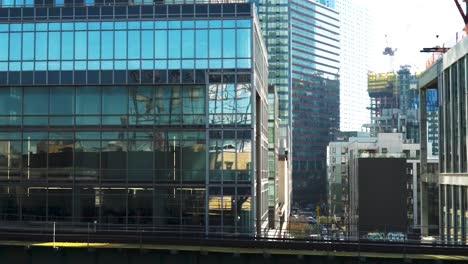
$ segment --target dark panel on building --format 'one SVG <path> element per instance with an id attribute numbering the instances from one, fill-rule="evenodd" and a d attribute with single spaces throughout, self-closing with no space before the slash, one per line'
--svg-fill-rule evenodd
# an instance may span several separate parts
<path id="1" fill-rule="evenodd" d="M 406 202 L 407 194 L 407 190 L 406 186 L 407 178 L 406 168 L 409 166 L 404 158 L 360 158 L 358 161 L 358 184 L 359 200 L 358 204 L 359 226 L 359 232 L 366 232 L 382 231 L 391 232 L 405 232 L 407 224 L 407 206 Z"/>

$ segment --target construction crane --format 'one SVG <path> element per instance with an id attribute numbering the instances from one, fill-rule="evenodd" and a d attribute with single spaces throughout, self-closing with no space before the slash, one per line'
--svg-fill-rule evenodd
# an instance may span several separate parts
<path id="1" fill-rule="evenodd" d="M 458 0 L 454 0 L 455 4 L 457 7 L 457 8 L 461 15 L 464 22 L 464 23 L 465 29 L 468 23 L 468 18 L 466 14 L 463 10 Z M 466 4 L 466 10 L 468 10 L 468 2 L 465 0 L 464 1 Z"/>
<path id="2" fill-rule="evenodd" d="M 386 45 L 388 45 L 384 48 L 383 55 L 385 55 L 394 56 L 396 51 L 398 50 L 396 49 L 391 49 L 393 48 L 389 45 L 387 35 L 385 35 Z"/>

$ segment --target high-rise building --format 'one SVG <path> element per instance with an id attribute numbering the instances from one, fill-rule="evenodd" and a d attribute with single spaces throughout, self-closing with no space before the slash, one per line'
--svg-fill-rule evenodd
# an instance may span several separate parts
<path id="1" fill-rule="evenodd" d="M 177 230 L 190 230 L 196 232 L 232 232 L 251 233 L 267 225 L 268 209 L 268 69 L 267 56 L 254 6 L 250 4 L 173 4 L 169 5 L 94 1 L 14 2 L 3 0 L 0 12 L 0 214 L 1 221 L 33 222 L 55 221 L 53 222 L 112 224 L 116 227 L 143 226 L 177 226 Z"/>
<path id="2" fill-rule="evenodd" d="M 370 99 L 367 92 L 367 75 L 369 64 L 369 57 L 370 23 L 369 11 L 362 3 L 362 1 L 354 0 L 336 0 L 336 9 L 339 13 L 340 27 L 340 61 L 341 65 L 340 70 L 340 131 L 360 131 L 363 125 L 369 123 L 369 112 L 366 107 L 369 105 Z"/>
<path id="3" fill-rule="evenodd" d="M 426 188 L 422 198 L 424 204 L 422 213 L 424 218 L 422 224 L 428 226 L 436 224 L 439 228 L 440 239 L 454 243 L 465 243 L 468 238 L 468 166 L 467 149 L 467 109 L 466 92 L 468 75 L 466 70 L 468 57 L 468 38 L 465 37 L 447 52 L 422 74 L 419 83 L 421 91 L 422 106 L 426 104 L 427 98 L 427 92 L 431 89 L 438 89 L 439 99 L 439 173 L 434 177 L 430 173 L 429 168 L 423 164 L 423 173 L 427 175 L 425 181 Z M 422 111 L 421 116 L 423 123 L 421 127 L 421 139 L 428 138 L 429 135 L 426 124 L 429 115 L 426 111 Z M 438 195 L 440 201 L 434 204 L 431 200 Z M 424 155 L 429 148 L 423 145 L 421 149 Z M 438 216 L 434 221 L 432 216 L 435 211 Z M 422 144 L 426 144 L 427 140 L 422 140 Z M 437 205 L 440 206 L 437 211 Z"/>
<path id="4" fill-rule="evenodd" d="M 293 134 L 293 201 L 303 205 L 326 201 L 326 147 L 333 138 L 334 133 L 338 131 L 340 122 L 339 115 L 340 100 L 339 87 L 339 74 L 340 64 L 339 57 L 340 49 L 340 44 L 338 12 L 328 7 L 310 0 L 291 0 L 290 5 L 292 32 L 292 72 Z M 334 5 L 334 1 L 327 1 L 330 7 Z"/>

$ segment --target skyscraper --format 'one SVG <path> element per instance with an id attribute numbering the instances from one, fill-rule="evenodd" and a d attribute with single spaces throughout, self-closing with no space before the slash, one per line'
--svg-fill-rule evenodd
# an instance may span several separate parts
<path id="1" fill-rule="evenodd" d="M 268 210 L 268 140 L 267 57 L 254 7 L 250 4 L 200 4 L 168 5 L 138 2 L 132 3 L 92 1 L 14 2 L 3 0 L 0 9 L 0 215 L 1 221 L 53 221 L 57 222 L 110 224 L 124 228 L 131 226 L 176 226 L 178 230 L 189 230 L 199 232 L 231 232 L 252 233 L 254 229 L 267 224 Z"/>
<path id="2" fill-rule="evenodd" d="M 304 205 L 320 201 L 325 203 L 326 197 L 326 148 L 329 142 L 333 140 L 334 133 L 339 130 L 340 119 L 339 114 L 340 101 L 339 86 L 339 75 L 340 63 L 339 58 L 340 48 L 339 23 L 338 14 L 335 10 L 311 0 L 291 0 L 290 5 L 291 12 L 292 38 L 291 42 L 292 48 L 292 77 L 293 133 L 293 200 Z M 329 6 L 334 6 L 334 1 L 326 1 Z"/>
<path id="3" fill-rule="evenodd" d="M 362 5 L 362 1 L 352 0 L 336 0 L 336 9 L 339 13 L 340 25 L 340 58 L 341 56 L 340 65 L 340 130 L 343 131 L 360 131 L 363 124 L 369 123 L 369 111 L 365 108 L 369 105 L 370 99 L 367 93 L 367 80 L 369 45 L 370 36 L 369 29 L 370 22 L 369 19 L 368 9 Z"/>

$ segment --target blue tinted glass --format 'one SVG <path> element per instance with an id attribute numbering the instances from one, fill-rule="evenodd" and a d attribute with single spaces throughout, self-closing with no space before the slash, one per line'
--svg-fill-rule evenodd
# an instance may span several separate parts
<path id="1" fill-rule="evenodd" d="M 61 24 L 59 23 L 49 23 L 49 31 L 59 31 L 61 27 Z"/>
<path id="2" fill-rule="evenodd" d="M 223 23 L 223 27 L 226 28 L 235 28 L 236 24 L 236 21 L 234 20 L 224 20 Z"/>
<path id="3" fill-rule="evenodd" d="M 10 88 L 4 88 L 0 89 L 0 115 L 16 115 L 21 114 L 22 110 L 21 108 L 22 102 L 21 98 L 22 96 L 22 88 L 18 87 L 12 87 Z"/>
<path id="4" fill-rule="evenodd" d="M 51 91 L 50 96 L 50 114 L 57 115 L 70 115 L 74 114 L 74 87 L 52 87 L 50 91 Z"/>
<path id="5" fill-rule="evenodd" d="M 86 63 L 86 61 L 76 61 L 75 64 L 75 69 L 78 70 L 85 70 L 87 66 Z"/>
<path id="6" fill-rule="evenodd" d="M 251 55 L 251 42 L 250 29 L 238 29 L 237 32 L 237 57 L 241 58 L 242 57 L 250 57 Z"/>
<path id="7" fill-rule="evenodd" d="M 23 34 L 23 43 L 22 47 L 23 53 L 22 59 L 25 60 L 33 60 L 34 58 L 34 33 L 32 32 L 28 32 Z"/>
<path id="8" fill-rule="evenodd" d="M 169 60 L 168 65 L 168 69 L 180 69 L 180 60 Z"/>
<path id="9" fill-rule="evenodd" d="M 155 28 L 158 29 L 166 29 L 167 27 L 167 21 L 156 21 L 155 24 Z"/>
<path id="10" fill-rule="evenodd" d="M 9 27 L 8 24 L 0 24 L 0 32 L 5 32 L 9 31 Z"/>
<path id="11" fill-rule="evenodd" d="M 10 55 L 9 53 L 10 60 L 21 60 L 21 33 L 11 33 L 10 36 L 10 43 L 11 43 L 9 51 Z"/>
<path id="12" fill-rule="evenodd" d="M 19 62 L 10 62 L 9 70 L 12 71 L 20 71 L 21 69 L 21 63 Z"/>
<path id="13" fill-rule="evenodd" d="M 62 60 L 71 60 L 75 57 L 73 57 L 73 53 L 74 33 L 72 32 L 63 32 L 62 45 L 62 50 L 61 48 L 62 56 Z"/>
<path id="14" fill-rule="evenodd" d="M 194 28 L 194 21 L 182 21 L 182 28 Z"/>
<path id="15" fill-rule="evenodd" d="M 132 22 L 128 22 L 128 29 L 140 29 L 140 22 L 136 22 L 134 21 Z"/>
<path id="16" fill-rule="evenodd" d="M 208 30 L 196 30 L 196 43 L 197 45 L 195 46 L 196 50 L 196 57 L 199 58 L 208 58 Z"/>
<path id="17" fill-rule="evenodd" d="M 101 94 L 100 87 L 76 87 L 76 114 L 101 114 Z"/>
<path id="18" fill-rule="evenodd" d="M 221 28 L 221 21 L 219 20 L 210 20 L 209 23 L 210 28 Z"/>
<path id="19" fill-rule="evenodd" d="M 154 22 L 152 21 L 145 21 L 141 22 L 141 25 L 142 29 L 153 29 L 154 27 Z"/>
<path id="20" fill-rule="evenodd" d="M 120 70 L 128 69 L 127 68 L 127 62 L 125 61 L 118 60 L 114 62 L 114 65 L 115 69 Z"/>
<path id="21" fill-rule="evenodd" d="M 24 6 L 24 0 L 15 0 L 15 4 L 17 7 L 22 6 Z"/>
<path id="22" fill-rule="evenodd" d="M 141 57 L 144 59 L 153 59 L 154 57 L 154 42 L 153 31 L 144 30 L 143 32 L 142 30 L 142 43 L 141 41 L 142 52 Z"/>
<path id="23" fill-rule="evenodd" d="M 36 30 L 39 31 L 47 31 L 48 25 L 47 23 L 37 23 L 36 26 Z"/>
<path id="24" fill-rule="evenodd" d="M 90 6 L 94 5 L 94 0 L 87 0 L 85 1 L 86 5 Z"/>
<path id="25" fill-rule="evenodd" d="M 57 6 L 63 6 L 64 4 L 64 0 L 55 0 L 56 7 Z"/>
<path id="26" fill-rule="evenodd" d="M 219 30 L 210 30 L 209 33 L 209 54 L 210 58 L 220 58 L 221 56 L 221 45 L 222 41 L 221 36 L 221 30 L 217 29 Z"/>
<path id="27" fill-rule="evenodd" d="M 73 70 L 73 62 L 71 61 L 62 61 L 61 69 L 64 70 Z"/>
<path id="28" fill-rule="evenodd" d="M 202 21 L 198 21 L 194 22 L 196 23 L 196 28 L 208 28 L 208 21 L 206 21 L 200 20 Z"/>
<path id="29" fill-rule="evenodd" d="M 238 59 L 237 62 L 237 68 L 251 68 L 250 59 Z"/>
<path id="30" fill-rule="evenodd" d="M 60 58 L 60 32 L 49 32 L 49 38 L 48 55 L 48 59 L 51 60 L 59 60 Z"/>
<path id="31" fill-rule="evenodd" d="M 249 27 L 250 29 L 251 25 L 251 21 L 249 20 L 237 20 L 237 27 Z"/>
<path id="32" fill-rule="evenodd" d="M 126 59 L 127 57 L 127 53 L 126 55 L 127 49 L 127 32 L 125 31 L 116 31 L 115 34 L 115 58 L 118 59 Z"/>
<path id="33" fill-rule="evenodd" d="M 131 59 L 135 59 L 140 58 L 140 50 L 141 52 L 140 42 L 141 38 L 140 37 L 140 31 L 129 31 L 128 34 L 128 58 Z"/>
<path id="34" fill-rule="evenodd" d="M 100 61 L 88 61 L 88 65 L 87 69 L 92 70 L 99 70 L 100 68 Z"/>
<path id="35" fill-rule="evenodd" d="M 165 60 L 156 60 L 155 63 L 155 69 L 167 69 L 167 61 Z"/>
<path id="36" fill-rule="evenodd" d="M 0 61 L 7 61 L 8 59 L 8 53 L 9 49 L 8 48 L 8 41 L 9 43 L 8 33 L 0 33 L 0 47 L 4 47 L 2 48 L 0 48 Z"/>
<path id="37" fill-rule="evenodd" d="M 0 62 L 0 71 L 7 71 L 8 69 L 8 63 L 6 62 Z"/>
<path id="38" fill-rule="evenodd" d="M 23 31 L 34 31 L 34 24 L 28 23 L 27 24 L 23 24 Z"/>
<path id="39" fill-rule="evenodd" d="M 140 61 L 138 60 L 129 60 L 128 63 L 128 69 L 134 69 L 132 70 L 139 69 L 141 68 L 140 65 Z"/>
<path id="40" fill-rule="evenodd" d="M 18 31 L 22 31 L 22 24 L 10 24 L 10 31 L 15 31 L 13 32 Z"/>
<path id="41" fill-rule="evenodd" d="M 162 59 L 167 58 L 167 31 L 163 30 L 156 30 L 155 33 L 155 57 L 159 59 Z"/>
<path id="42" fill-rule="evenodd" d="M 110 87 L 103 87 L 103 97 L 102 99 L 103 103 L 102 108 L 103 106 L 103 114 L 127 114 L 127 104 L 128 100 L 127 89 L 126 87 L 118 87 L 112 86 Z"/>
<path id="43" fill-rule="evenodd" d="M 141 68 L 144 69 L 152 69 L 154 68 L 153 64 L 153 60 L 143 60 L 141 63 Z"/>
<path id="44" fill-rule="evenodd" d="M 231 69 L 236 68 L 236 64 L 235 59 L 224 59 L 223 62 L 223 68 L 227 68 Z"/>
<path id="45" fill-rule="evenodd" d="M 180 58 L 181 54 L 181 31 L 179 30 L 169 30 L 169 58 Z"/>
<path id="46" fill-rule="evenodd" d="M 24 90 L 24 105 L 23 103 L 24 110 L 24 114 L 35 115 L 48 114 L 49 96 L 49 89 L 46 87 L 25 87 Z"/>
<path id="47" fill-rule="evenodd" d="M 2 0 L 2 6 L 8 7 L 13 6 L 14 6 L 15 1 L 13 0 Z"/>
<path id="48" fill-rule="evenodd" d="M 169 21 L 169 23 L 168 24 L 170 29 L 179 29 L 181 26 L 181 21 Z"/>
<path id="49" fill-rule="evenodd" d="M 46 60 L 47 58 L 47 33 L 43 32 L 38 32 L 36 33 L 35 44 L 35 52 L 36 60 Z"/>
<path id="50" fill-rule="evenodd" d="M 114 69 L 113 66 L 113 61 L 101 61 L 101 69 L 106 70 Z"/>
<path id="51" fill-rule="evenodd" d="M 103 31 L 101 32 L 102 36 L 101 47 L 102 55 L 102 59 L 113 59 L 114 45 L 114 38 L 113 31 Z"/>
<path id="52" fill-rule="evenodd" d="M 100 57 L 100 32 L 96 31 L 91 31 L 89 32 L 88 33 L 88 59 L 99 59 Z"/>
<path id="53" fill-rule="evenodd" d="M 222 62 L 220 59 L 216 59 L 216 60 L 211 59 L 210 61 L 209 59 L 209 67 L 212 69 L 221 69 L 222 65 L 221 66 Z"/>
<path id="54" fill-rule="evenodd" d="M 125 22 L 115 22 L 115 29 L 126 29 L 127 27 L 127 23 Z"/>
<path id="55" fill-rule="evenodd" d="M 86 30 L 87 28 L 87 23 L 82 22 L 78 22 L 76 23 L 75 24 L 75 30 Z"/>
<path id="56" fill-rule="evenodd" d="M 87 22 L 88 30 L 100 30 L 100 27 L 101 23 L 99 22 L 89 22 L 88 24 Z"/>
<path id="57" fill-rule="evenodd" d="M 48 69 L 51 70 L 59 70 L 60 68 L 60 62 L 58 61 L 48 61 Z"/>
<path id="58" fill-rule="evenodd" d="M 32 62 L 23 62 L 22 65 L 22 70 L 25 71 L 30 71 L 34 70 L 34 63 Z"/>
<path id="59" fill-rule="evenodd" d="M 194 51 L 195 45 L 194 34 L 194 30 L 182 30 L 182 58 L 194 58 Z"/>
<path id="60" fill-rule="evenodd" d="M 114 27 L 114 22 L 103 22 L 101 23 L 102 29 L 113 29 Z"/>
<path id="61" fill-rule="evenodd" d="M 62 23 L 62 30 L 67 31 L 75 30 L 74 29 L 74 24 L 72 23 Z"/>
<path id="62" fill-rule="evenodd" d="M 87 55 L 87 32 L 79 31 L 81 32 L 75 32 L 75 58 L 79 60 L 82 59 L 86 59 Z"/>
<path id="63" fill-rule="evenodd" d="M 195 61 L 196 70 L 197 69 L 207 69 L 208 67 L 208 60 L 204 59 L 206 60 L 199 60 L 201 59 Z"/>
<path id="64" fill-rule="evenodd" d="M 230 58 L 234 58 L 235 56 L 235 42 L 236 44 L 235 37 L 235 30 L 233 29 L 226 29 L 224 30 L 223 31 L 223 57 Z"/>
<path id="65" fill-rule="evenodd" d="M 47 63 L 45 62 L 35 62 L 35 70 L 46 70 L 47 68 Z"/>
<path id="66" fill-rule="evenodd" d="M 193 69 L 194 67 L 194 60 L 183 60 L 182 63 L 182 69 Z"/>

